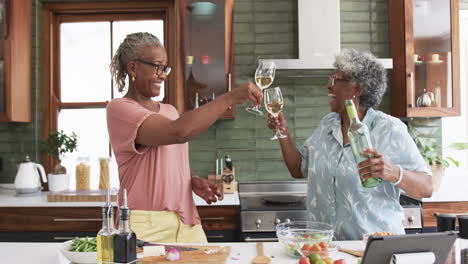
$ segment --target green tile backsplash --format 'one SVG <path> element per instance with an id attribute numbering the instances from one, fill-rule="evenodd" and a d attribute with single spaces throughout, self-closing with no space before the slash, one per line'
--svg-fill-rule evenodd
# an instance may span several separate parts
<path id="1" fill-rule="evenodd" d="M 191 166 L 197 174 L 204 177 L 215 172 L 215 157 L 220 157 L 227 153 L 231 154 L 236 168 L 236 173 L 238 181 L 269 180 L 287 180 L 291 179 L 282 161 L 280 149 L 277 142 L 270 141 L 273 132 L 266 128 L 266 118 L 253 116 L 244 110 L 246 105 L 237 107 L 236 119 L 220 121 L 190 143 L 190 152 Z M 296 58 L 298 53 L 297 46 L 297 0 L 235 0 L 234 24 L 235 80 L 237 85 L 252 79 L 256 67 L 255 61 L 258 56 L 272 56 L 276 58 Z M 284 111 L 297 145 L 301 145 L 318 125 L 321 118 L 329 112 L 325 85 L 330 71 L 308 70 L 279 70 L 274 84 L 282 88 L 286 102 Z M 0 184 L 13 182 L 16 171 L 16 162 L 28 154 L 36 161 L 39 157 L 37 141 L 41 136 L 41 98 L 40 89 L 41 77 L 36 78 L 36 72 L 40 73 L 40 42 L 35 21 L 41 21 L 40 17 L 33 17 L 33 58 L 32 95 L 33 122 L 24 124 L 20 123 L 0 123 L 0 156 L 3 160 L 3 169 L 0 173 Z M 389 57 L 388 28 L 387 0 L 341 0 L 341 31 L 342 47 L 351 47 L 374 52 L 379 57 Z M 435 146 L 440 145 L 440 118 L 432 119 L 413 119 L 409 121 L 414 123 L 421 134 L 432 137 Z M 52 2 L 75 2 L 75 0 L 39 0 L 33 1 L 33 16 L 37 13 L 37 3 Z M 387 91 L 380 108 L 387 113 L 390 108 L 390 99 Z M 468 9 L 468 0 L 460 0 L 460 9 Z"/>

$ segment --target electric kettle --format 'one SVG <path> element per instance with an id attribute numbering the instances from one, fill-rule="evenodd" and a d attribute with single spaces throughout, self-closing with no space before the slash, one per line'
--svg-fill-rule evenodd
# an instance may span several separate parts
<path id="1" fill-rule="evenodd" d="M 18 166 L 18 170 L 16 175 L 14 184 L 17 195 L 26 194 L 30 194 L 42 191 L 40 177 L 42 177 L 43 182 L 47 182 L 45 171 L 42 165 L 30 161 L 29 156 L 26 156 L 25 161 L 21 162 Z"/>

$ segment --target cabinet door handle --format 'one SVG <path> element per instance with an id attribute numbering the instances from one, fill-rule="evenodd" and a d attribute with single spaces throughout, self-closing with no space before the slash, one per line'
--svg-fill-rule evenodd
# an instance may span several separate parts
<path id="1" fill-rule="evenodd" d="M 10 5 L 10 0 L 4 0 L 4 37 L 5 40 L 8 39 L 9 34 L 10 22 Z"/>
<path id="2" fill-rule="evenodd" d="M 408 75 L 408 76 L 410 79 L 410 99 L 411 97 L 409 107 L 414 107 L 414 102 L 415 98 L 414 91 L 415 86 L 414 81 L 414 73 L 412 72 L 411 71 Z"/>
<path id="3" fill-rule="evenodd" d="M 54 221 L 57 222 L 101 222 L 102 220 L 103 219 L 95 218 L 54 218 Z"/>
<path id="4" fill-rule="evenodd" d="M 208 235 L 207 238 L 216 238 L 221 239 L 225 237 L 224 235 Z"/>
<path id="5" fill-rule="evenodd" d="M 76 237 L 53 237 L 54 240 L 71 240 L 75 238 Z"/>
<path id="6" fill-rule="evenodd" d="M 243 240 L 246 242 L 260 242 L 264 241 L 273 242 L 278 242 L 278 238 L 253 238 L 247 237 Z"/>
<path id="7" fill-rule="evenodd" d="M 206 218 L 201 218 L 202 222 L 203 220 L 208 221 L 218 221 L 226 219 L 223 217 L 204 217 Z"/>
<path id="8" fill-rule="evenodd" d="M 229 93 L 232 89 L 231 84 L 231 73 L 228 73 L 228 91 Z M 231 107 L 233 106 L 229 106 L 229 109 L 233 108 Z"/>

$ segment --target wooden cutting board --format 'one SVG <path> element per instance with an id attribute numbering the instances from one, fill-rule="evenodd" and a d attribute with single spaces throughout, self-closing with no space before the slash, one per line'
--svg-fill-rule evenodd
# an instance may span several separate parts
<path id="1" fill-rule="evenodd" d="M 216 246 L 186 246 L 188 247 L 197 248 L 197 250 L 189 251 L 181 251 L 181 260 L 177 261 L 169 261 L 165 259 L 165 256 L 151 257 L 145 257 L 137 260 L 143 264 L 163 264 L 161 263 L 168 264 L 180 263 L 187 264 L 185 263 L 198 264 L 220 264 L 225 263 L 229 255 L 231 250 L 230 246 L 222 246 L 224 247 Z"/>
<path id="2" fill-rule="evenodd" d="M 47 196 L 47 201 L 50 202 L 105 202 L 106 196 L 106 190 L 98 190 L 96 191 L 90 191 L 58 192 L 49 192 Z M 111 201 L 117 201 L 117 197 L 115 194 L 111 194 Z"/>

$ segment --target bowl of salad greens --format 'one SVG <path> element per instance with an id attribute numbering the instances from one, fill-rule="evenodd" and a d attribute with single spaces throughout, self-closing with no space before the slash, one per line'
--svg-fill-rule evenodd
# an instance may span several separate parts
<path id="1" fill-rule="evenodd" d="M 84 237 L 86 238 L 74 238 L 73 240 L 65 241 L 62 245 L 60 249 L 62 253 L 69 261 L 73 263 L 86 264 L 92 264 L 97 263 L 97 251 L 96 238 Z"/>
<path id="2" fill-rule="evenodd" d="M 311 255 L 314 252 L 319 251 L 325 254 L 336 248 L 329 244 L 333 240 L 334 230 L 331 225 L 325 223 L 308 221 L 293 221 L 278 224 L 276 227 L 276 233 L 279 241 L 283 246 L 288 254 L 289 255 L 298 257 Z"/>

